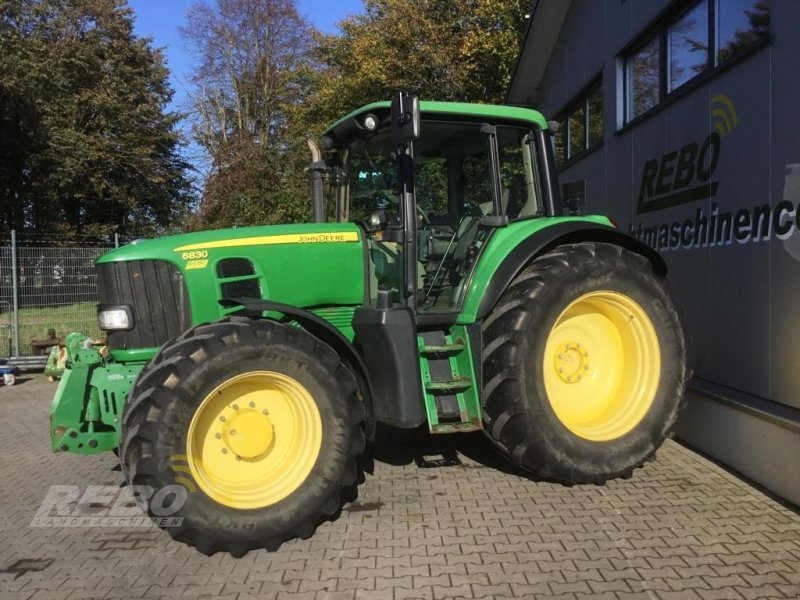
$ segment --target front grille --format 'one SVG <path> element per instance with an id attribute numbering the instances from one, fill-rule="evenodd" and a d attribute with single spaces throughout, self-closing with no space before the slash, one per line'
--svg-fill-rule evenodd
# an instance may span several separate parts
<path id="1" fill-rule="evenodd" d="M 184 280 L 180 270 L 169 262 L 160 260 L 144 260 L 140 261 L 115 262 L 96 265 L 99 303 L 117 305 L 123 304 L 133 307 L 134 326 L 133 330 L 108 332 L 108 343 L 111 348 L 122 349 L 133 349 L 159 347 L 169 340 L 176 337 L 191 326 L 191 310 Z"/>

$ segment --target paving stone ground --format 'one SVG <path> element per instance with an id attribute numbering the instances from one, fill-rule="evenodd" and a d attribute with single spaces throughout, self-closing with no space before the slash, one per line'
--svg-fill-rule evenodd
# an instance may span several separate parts
<path id="1" fill-rule="evenodd" d="M 47 432 L 48 407 L 56 386 L 36 376 L 0 392 L 0 599 L 47 599 L 124 598 L 325 599 L 568 598 L 735 599 L 800 597 L 800 515 L 676 442 L 666 443 L 656 459 L 629 479 L 601 486 L 567 486 L 531 480 L 496 456 L 480 434 L 460 437 L 396 436 L 375 446 L 373 473 L 367 474 L 356 501 L 346 506 L 337 520 L 322 524 L 309 540 L 288 542 L 276 552 L 255 551 L 238 560 L 226 555 L 204 556 L 173 541 L 160 529 L 30 527 L 32 518 L 51 485 L 121 485 L 123 479 L 113 455 L 83 457 L 50 453 Z M 796 457 L 787 457 L 786 476 L 798 476 Z"/>

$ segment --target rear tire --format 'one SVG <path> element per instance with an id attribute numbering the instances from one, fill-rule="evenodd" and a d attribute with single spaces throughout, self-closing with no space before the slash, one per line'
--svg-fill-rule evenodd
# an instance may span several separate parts
<path id="1" fill-rule="evenodd" d="M 148 486 L 154 490 L 175 489 L 186 498 L 178 510 L 168 516 L 182 518 L 181 525 L 165 527 L 172 537 L 209 555 L 222 550 L 238 557 L 255 548 L 277 549 L 286 539 L 310 537 L 319 521 L 339 511 L 343 492 L 356 482 L 356 457 L 364 450 L 364 410 L 357 396 L 356 382 L 337 354 L 329 347 L 302 329 L 269 321 L 234 317 L 195 327 L 165 346 L 137 378 L 123 413 L 120 449 L 121 466 L 130 486 Z M 156 504 L 140 500 L 151 517 L 159 516 Z"/>
<path id="2" fill-rule="evenodd" d="M 512 461 L 542 478 L 571 483 L 603 483 L 610 478 L 627 477 L 652 456 L 671 432 L 682 405 L 687 377 L 686 344 L 677 311 L 662 279 L 654 274 L 648 260 L 618 246 L 596 243 L 562 246 L 536 259 L 514 279 L 484 323 L 483 410 L 485 433 Z"/>

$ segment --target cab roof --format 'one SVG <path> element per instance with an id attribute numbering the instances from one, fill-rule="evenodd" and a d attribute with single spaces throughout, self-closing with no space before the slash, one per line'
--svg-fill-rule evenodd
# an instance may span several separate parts
<path id="1" fill-rule="evenodd" d="M 478 118 L 507 121 L 515 121 L 521 124 L 535 125 L 547 130 L 548 125 L 542 114 L 535 110 L 511 106 L 452 102 L 430 101 L 420 101 L 420 111 L 423 119 L 435 115 L 449 117 Z M 349 125 L 355 119 L 368 113 L 374 113 L 382 120 L 388 117 L 391 109 L 391 101 L 382 101 L 365 105 L 351 112 L 334 123 L 326 130 L 325 135 L 334 138 L 350 129 Z"/>

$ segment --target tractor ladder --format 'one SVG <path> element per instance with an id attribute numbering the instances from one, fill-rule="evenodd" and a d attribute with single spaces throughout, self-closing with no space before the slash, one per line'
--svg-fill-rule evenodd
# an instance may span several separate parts
<path id="1" fill-rule="evenodd" d="M 450 433 L 462 431 L 473 431 L 482 429 L 482 425 L 479 392 L 476 388 L 471 353 L 467 340 L 467 334 L 463 327 L 457 326 L 448 331 L 434 331 L 419 333 L 418 339 L 421 375 L 430 432 L 435 433 Z"/>

